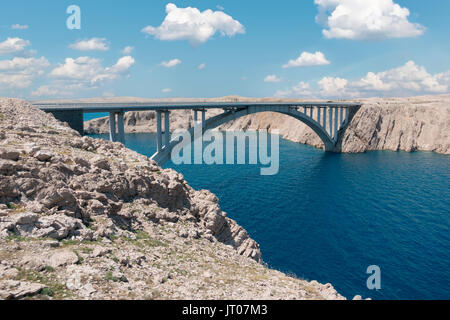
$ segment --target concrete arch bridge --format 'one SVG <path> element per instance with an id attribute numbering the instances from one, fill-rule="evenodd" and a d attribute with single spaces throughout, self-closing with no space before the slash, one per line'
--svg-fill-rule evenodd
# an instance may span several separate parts
<path id="1" fill-rule="evenodd" d="M 74 129 L 83 134 L 83 113 L 109 113 L 110 121 L 110 141 L 125 142 L 124 125 L 124 113 L 132 111 L 156 111 L 157 128 L 156 137 L 157 151 L 152 157 L 159 165 L 163 165 L 170 159 L 171 151 L 180 141 L 170 139 L 170 112 L 176 110 L 191 110 L 194 114 L 194 120 L 201 124 L 203 132 L 207 130 L 216 128 L 226 123 L 248 115 L 264 112 L 274 112 L 290 116 L 302 122 L 308 126 L 318 135 L 325 145 L 325 151 L 334 151 L 341 131 L 349 122 L 350 114 L 360 107 L 360 104 L 332 102 L 324 103 L 287 103 L 283 102 L 263 103 L 258 102 L 232 103 L 225 102 L 221 103 L 106 103 L 63 103 L 47 104 L 35 103 L 34 105 L 44 111 L 52 113 L 56 118 L 67 123 Z M 223 109 L 222 113 L 207 119 L 205 114 L 212 109 Z M 190 128 L 191 136 L 194 140 L 194 128 Z M 163 128 L 163 117 L 164 119 L 164 131 Z"/>

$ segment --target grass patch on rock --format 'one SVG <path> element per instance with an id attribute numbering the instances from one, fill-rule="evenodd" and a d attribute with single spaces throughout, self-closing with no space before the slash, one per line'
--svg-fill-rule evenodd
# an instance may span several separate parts
<path id="1" fill-rule="evenodd" d="M 127 237 L 123 237 L 122 239 L 140 248 L 147 247 L 167 247 L 168 245 L 164 242 L 157 239 L 153 238 L 147 233 L 145 231 L 139 230 L 135 233 L 136 237 L 137 238 L 133 239 Z"/>
<path id="2" fill-rule="evenodd" d="M 65 239 L 67 240 L 63 240 L 59 243 L 61 243 L 62 247 L 79 246 L 86 245 L 91 245 L 100 244 L 100 240 L 93 241 L 83 240 L 84 241 L 77 240 Z"/>
<path id="3" fill-rule="evenodd" d="M 84 260 L 84 259 L 79 253 L 77 250 L 73 250 L 73 251 L 77 257 L 78 259 L 77 264 L 82 264 Z"/>
<path id="4" fill-rule="evenodd" d="M 46 272 L 54 272 L 55 270 L 53 267 L 49 266 L 45 266 L 44 269 Z"/>
<path id="5" fill-rule="evenodd" d="M 6 241 L 13 242 L 33 242 L 46 241 L 50 239 L 44 238 L 37 238 L 25 237 L 20 235 L 14 234 L 10 234 L 6 239 Z"/>
<path id="6" fill-rule="evenodd" d="M 113 275 L 112 271 L 108 271 L 105 276 L 105 278 L 107 281 L 118 282 L 128 282 L 128 281 L 125 276 L 117 277 Z"/>
<path id="7" fill-rule="evenodd" d="M 56 277 L 52 276 L 48 276 L 44 274 L 35 271 L 19 269 L 19 272 L 15 279 L 19 281 L 25 281 L 34 283 L 38 283 L 48 286 L 41 291 L 41 295 L 46 295 L 59 300 L 72 298 L 72 294 L 65 285 L 57 281 Z"/>

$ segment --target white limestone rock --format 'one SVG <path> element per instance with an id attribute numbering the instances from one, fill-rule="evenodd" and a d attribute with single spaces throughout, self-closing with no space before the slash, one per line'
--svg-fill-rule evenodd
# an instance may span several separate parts
<path id="1" fill-rule="evenodd" d="M 45 162 L 51 160 L 54 155 L 54 153 L 50 151 L 46 150 L 40 150 L 35 153 L 34 157 L 40 161 Z"/>
<path id="2" fill-rule="evenodd" d="M 78 263 L 79 262 L 79 258 L 73 251 L 65 250 L 61 250 L 63 251 L 58 251 L 51 255 L 48 260 L 48 265 L 54 268 L 65 266 Z"/>
<path id="3" fill-rule="evenodd" d="M 14 300 L 21 299 L 27 297 L 33 296 L 41 292 L 46 286 L 42 284 L 36 283 L 31 283 L 22 281 L 6 280 L 0 280 L 0 298 L 7 300 Z"/>

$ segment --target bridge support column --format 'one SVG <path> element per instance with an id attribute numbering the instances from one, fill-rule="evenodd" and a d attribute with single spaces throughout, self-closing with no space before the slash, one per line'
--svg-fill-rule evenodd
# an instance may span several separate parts
<path id="1" fill-rule="evenodd" d="M 160 152 L 162 149 L 162 113 L 161 111 L 157 111 L 156 113 L 157 131 L 156 137 L 157 141 L 157 152 Z"/>
<path id="2" fill-rule="evenodd" d="M 327 109 L 325 106 L 323 109 L 323 121 L 322 126 L 325 131 L 326 131 L 326 127 L 327 113 Z"/>
<path id="3" fill-rule="evenodd" d="M 343 113 L 344 109 L 342 106 L 339 111 L 339 122 L 340 126 L 344 127 L 342 126 L 344 125 L 343 123 Z"/>
<path id="4" fill-rule="evenodd" d="M 201 118 L 202 122 L 202 133 L 205 127 L 206 117 L 206 110 L 202 110 L 202 120 Z"/>
<path id="5" fill-rule="evenodd" d="M 118 128 L 118 141 L 122 143 L 125 143 L 125 137 L 124 120 L 124 112 L 119 112 L 118 114 L 117 112 L 118 120 L 118 124 L 117 122 Z"/>
<path id="6" fill-rule="evenodd" d="M 116 115 L 114 112 L 110 112 L 109 114 L 109 118 L 110 136 L 110 141 L 115 142 L 117 141 L 116 128 Z"/>
<path id="7" fill-rule="evenodd" d="M 194 127 L 198 121 L 198 111 L 196 110 L 194 110 Z"/>
<path id="8" fill-rule="evenodd" d="M 168 147 L 170 143 L 170 113 L 169 111 L 165 111 L 165 117 L 164 115 L 165 120 L 165 124 L 164 128 L 165 132 L 165 138 L 164 147 Z"/>
<path id="9" fill-rule="evenodd" d="M 333 139 L 336 141 L 337 141 L 338 135 L 339 126 L 338 117 L 338 112 L 339 112 L 338 108 L 334 108 L 334 114 L 335 112 L 334 119 L 334 135 Z"/>
<path id="10" fill-rule="evenodd" d="M 349 108 L 347 108 L 349 107 L 345 108 L 345 124 L 347 125 L 349 121 Z"/>
<path id="11" fill-rule="evenodd" d="M 313 117 L 313 107 L 311 106 L 309 110 L 309 114 L 312 119 Z"/>
<path id="12" fill-rule="evenodd" d="M 329 134 L 332 139 L 333 131 L 333 109 L 330 107 L 328 111 L 329 111 Z"/>
<path id="13" fill-rule="evenodd" d="M 321 107 L 317 107 L 317 121 L 320 125 L 321 121 Z"/>

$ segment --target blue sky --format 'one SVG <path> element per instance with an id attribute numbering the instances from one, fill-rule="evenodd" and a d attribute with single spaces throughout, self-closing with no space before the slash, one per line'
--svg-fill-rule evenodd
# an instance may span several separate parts
<path id="1" fill-rule="evenodd" d="M 17 0 L 0 2 L 0 95 L 32 99 L 106 96 L 173 97 L 216 97 L 230 95 L 261 97 L 271 96 L 309 98 L 348 98 L 372 96 L 398 96 L 448 93 L 450 86 L 450 21 L 448 17 L 450 2 L 446 0 L 322 0 L 240 1 L 236 0 L 210 1 L 107 1 Z M 69 15 L 65 12 L 69 5 L 77 5 L 81 10 L 81 30 L 69 30 L 65 24 Z M 134 49 L 124 51 L 127 46 Z"/>

